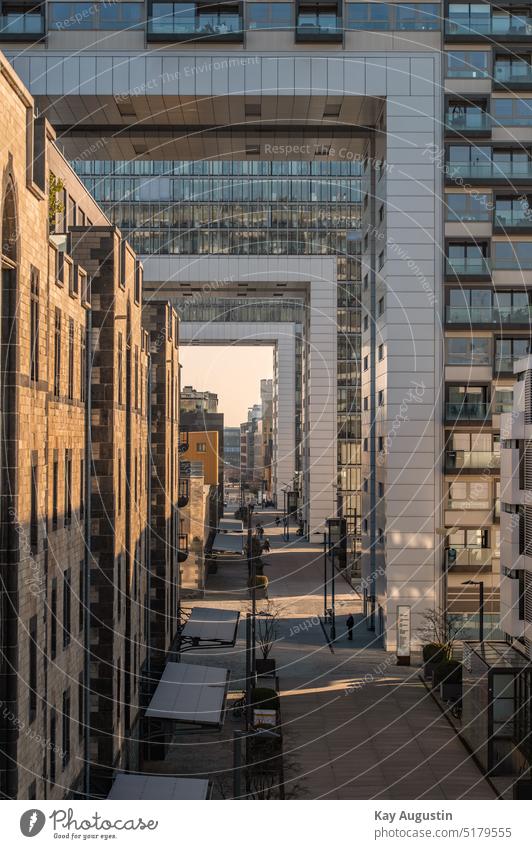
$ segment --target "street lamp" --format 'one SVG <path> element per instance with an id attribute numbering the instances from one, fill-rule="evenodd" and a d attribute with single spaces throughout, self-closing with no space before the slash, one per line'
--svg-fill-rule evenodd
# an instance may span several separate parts
<path id="1" fill-rule="evenodd" d="M 479 641 L 482 643 L 484 639 L 484 581 L 467 580 L 463 582 L 462 581 L 462 585 L 470 585 L 479 587 Z"/>

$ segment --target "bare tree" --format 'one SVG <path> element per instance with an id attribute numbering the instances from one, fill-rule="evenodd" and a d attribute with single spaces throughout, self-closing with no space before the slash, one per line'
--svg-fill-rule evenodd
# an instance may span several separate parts
<path id="1" fill-rule="evenodd" d="M 462 616 L 448 614 L 443 608 L 430 608 L 423 614 L 422 623 L 416 632 L 423 643 L 430 643 L 438 645 L 445 649 L 445 653 L 448 657 L 452 656 L 453 648 L 462 627 Z"/>

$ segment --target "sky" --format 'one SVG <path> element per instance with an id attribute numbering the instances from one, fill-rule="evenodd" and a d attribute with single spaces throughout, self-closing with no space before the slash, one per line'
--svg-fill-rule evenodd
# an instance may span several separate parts
<path id="1" fill-rule="evenodd" d="M 187 346 L 181 345 L 179 355 L 182 366 L 181 377 L 181 386 L 191 385 L 198 390 L 216 392 L 219 398 L 218 410 L 225 415 L 224 426 L 237 426 L 242 422 L 247 420 L 247 408 L 260 401 L 260 380 L 273 377 L 273 348 L 269 346 Z"/>

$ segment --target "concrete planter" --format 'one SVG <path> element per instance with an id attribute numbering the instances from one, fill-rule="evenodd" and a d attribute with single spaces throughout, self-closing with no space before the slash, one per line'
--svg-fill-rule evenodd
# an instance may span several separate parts
<path id="1" fill-rule="evenodd" d="M 449 682 L 443 682 L 439 684 L 440 688 L 440 696 L 443 701 L 447 701 L 454 702 L 460 699 L 462 694 L 462 688 L 461 684 L 457 683 Z"/>

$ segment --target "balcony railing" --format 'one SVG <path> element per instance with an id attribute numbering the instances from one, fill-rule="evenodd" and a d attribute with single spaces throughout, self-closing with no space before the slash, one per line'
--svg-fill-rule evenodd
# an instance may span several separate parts
<path id="1" fill-rule="evenodd" d="M 446 117 L 446 129 L 453 131 L 490 131 L 492 124 L 491 116 L 488 113 L 479 111 L 469 111 L 465 113 L 455 113 L 448 111 Z"/>
<path id="2" fill-rule="evenodd" d="M 532 161 L 524 162 L 509 162 L 495 161 L 487 161 L 476 163 L 468 162 L 448 162 L 446 166 L 447 175 L 451 181 L 460 178 L 500 180 L 507 179 L 532 179 Z"/>
<path id="3" fill-rule="evenodd" d="M 494 67 L 493 76 L 495 83 L 510 85 L 514 84 L 521 85 L 532 84 L 532 66 L 524 64 L 520 65 L 514 63 L 510 65 L 507 63 L 499 63 L 495 62 Z"/>
<path id="4" fill-rule="evenodd" d="M 148 18 L 147 27 L 147 37 L 149 41 L 185 41 L 190 40 L 203 41 L 242 42 L 244 37 L 243 18 L 241 12 L 231 9 L 226 11 L 222 9 L 218 12 L 211 6 L 202 11 L 200 6 L 195 9 L 191 4 L 186 13 L 182 11 L 174 12 L 174 4 L 154 3 L 152 16 Z"/>
<path id="5" fill-rule="evenodd" d="M 178 508 L 182 509 L 187 506 L 189 499 L 189 478 L 183 478 L 179 480 L 178 489 Z"/>
<path id="6" fill-rule="evenodd" d="M 334 15 L 326 15 L 320 14 L 316 15 L 300 13 L 296 22 L 296 41 L 301 42 L 311 42 L 315 41 L 328 42 L 341 42 L 343 39 L 343 33 L 342 18 Z"/>
<path id="7" fill-rule="evenodd" d="M 11 40 L 15 41 L 19 40 L 35 40 L 45 36 L 45 19 L 44 14 L 33 12 L 28 12 L 22 13 L 16 12 L 10 12 L 5 14 L 0 15 L 0 39 L 6 41 Z"/>
<path id="8" fill-rule="evenodd" d="M 495 373 L 505 372 L 513 374 L 514 359 L 510 357 L 500 357 L 495 360 L 494 369 Z"/>
<path id="9" fill-rule="evenodd" d="M 480 256 L 474 257 L 446 257 L 446 275 L 470 276 L 490 275 L 490 268 L 489 261 L 486 257 Z"/>
<path id="10" fill-rule="evenodd" d="M 184 562 L 187 558 L 189 553 L 188 542 L 188 534 L 178 534 L 178 562 Z"/>
<path id="11" fill-rule="evenodd" d="M 446 413 L 446 420 L 457 421 L 457 420 L 472 421 L 479 421 L 487 419 L 491 416 L 490 405 L 484 402 L 447 402 L 445 411 Z"/>
<path id="12" fill-rule="evenodd" d="M 463 471 L 481 471 L 500 468 L 500 454 L 495 452 L 485 451 L 447 450 L 445 456 L 446 464 L 446 468 L 450 470 Z"/>
<path id="13" fill-rule="evenodd" d="M 508 210 L 496 209 L 494 215 L 494 225 L 505 229 L 514 228 L 525 229 L 532 228 L 532 212 L 529 208 Z"/>
<path id="14" fill-rule="evenodd" d="M 503 308 L 487 307 L 464 307 L 448 306 L 446 313 L 446 322 L 449 324 L 493 324 L 497 325 L 510 324 L 524 324 L 528 325 L 532 320 L 532 316 L 531 307 L 507 307 Z"/>
<path id="15" fill-rule="evenodd" d="M 487 35 L 496 37 L 511 38 L 526 38 L 532 34 L 532 19 L 524 15 L 509 17 L 473 17 L 447 18 L 445 28 L 446 35 L 451 36 L 482 37 Z"/>
<path id="16" fill-rule="evenodd" d="M 456 559 L 450 564 L 451 568 L 462 567 L 479 567 L 489 565 L 492 559 L 492 550 L 487 548 L 464 548 L 456 547 Z"/>

